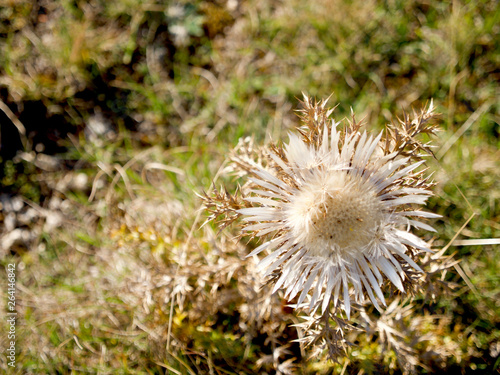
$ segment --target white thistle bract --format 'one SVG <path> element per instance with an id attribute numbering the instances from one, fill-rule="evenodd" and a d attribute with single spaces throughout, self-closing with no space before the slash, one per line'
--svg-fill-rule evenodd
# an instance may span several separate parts
<path id="1" fill-rule="evenodd" d="M 249 257 L 265 251 L 269 254 L 259 262 L 258 267 L 266 276 L 273 275 L 274 291 L 282 288 L 288 301 L 298 297 L 295 306 L 304 306 L 314 310 L 320 307 L 324 314 L 331 302 L 334 308 L 343 308 L 349 320 L 352 302 L 361 304 L 369 300 L 380 311 L 380 304 L 386 305 L 383 288 L 387 280 L 403 293 L 409 280 L 409 274 L 423 272 L 414 259 L 419 252 L 430 251 L 426 243 L 410 232 L 412 227 L 433 231 L 432 227 L 415 219 L 439 217 L 434 214 L 418 210 L 431 194 L 429 187 L 433 185 L 422 177 L 423 173 L 418 167 L 423 163 L 421 151 L 429 151 L 428 147 L 415 140 L 417 133 L 432 133 L 436 129 L 426 123 L 432 116 L 432 105 L 411 121 L 406 115 L 399 127 L 392 127 L 386 134 L 370 135 L 353 118 L 349 127 L 344 129 L 330 118 L 332 110 L 325 110 L 326 101 L 313 104 L 306 95 L 301 116 L 305 126 L 298 129 L 301 137 L 290 132 L 288 143 L 282 147 L 273 145 L 262 153 L 257 163 L 248 151 L 232 156 L 237 168 L 248 175 L 248 183 L 242 190 L 247 194 L 238 198 L 219 193 L 207 206 L 212 208 L 212 218 L 222 214 L 226 215 L 225 225 L 240 216 L 246 233 L 260 237 L 266 235 L 271 236 L 253 251 Z"/>

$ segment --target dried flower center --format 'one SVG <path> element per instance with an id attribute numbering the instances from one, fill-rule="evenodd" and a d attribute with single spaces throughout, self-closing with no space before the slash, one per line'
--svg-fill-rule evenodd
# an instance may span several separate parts
<path id="1" fill-rule="evenodd" d="M 357 248 L 365 246 L 373 239 L 374 231 L 378 226 L 380 219 L 380 208 L 377 201 L 370 196 L 365 196 L 347 191 L 332 192 L 325 202 L 314 208 L 313 219 L 313 229 L 311 233 L 341 248 L 355 247 Z"/>
<path id="2" fill-rule="evenodd" d="M 365 189 L 357 189 L 355 183 L 338 187 L 332 187 L 314 190 L 308 189 L 302 192 L 292 204 L 288 217 L 293 232 L 297 239 L 314 255 L 327 257 L 336 254 L 355 251 L 364 251 L 375 238 L 384 215 L 381 202 L 374 193 Z"/>

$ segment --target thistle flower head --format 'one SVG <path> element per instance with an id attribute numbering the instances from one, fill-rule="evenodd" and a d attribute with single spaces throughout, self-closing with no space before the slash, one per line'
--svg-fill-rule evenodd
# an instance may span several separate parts
<path id="1" fill-rule="evenodd" d="M 247 152 L 233 156 L 236 167 L 248 174 L 248 182 L 244 189 L 248 194 L 240 197 L 240 203 L 232 205 L 232 218 L 241 217 L 246 233 L 267 239 L 249 255 L 256 255 L 264 251 L 269 254 L 261 260 L 258 266 L 267 275 L 273 275 L 274 290 L 283 289 L 288 301 L 298 297 L 296 306 L 301 306 L 307 298 L 309 310 L 320 308 L 324 313 L 332 303 L 334 308 L 342 308 L 349 319 L 352 302 L 363 303 L 368 300 L 378 309 L 385 305 L 384 286 L 389 282 L 402 292 L 409 274 L 422 271 L 415 261 L 415 255 L 421 251 L 429 251 L 426 243 L 410 231 L 412 227 L 433 230 L 430 226 L 416 219 L 437 217 L 438 215 L 418 210 L 432 193 L 429 189 L 432 185 L 418 167 L 423 163 L 422 152 L 430 149 L 414 138 L 419 133 L 433 133 L 435 128 L 427 122 L 433 115 L 432 104 L 411 120 L 406 114 L 399 127 L 394 126 L 384 133 L 373 135 L 361 130 L 361 125 L 353 118 L 347 129 L 329 118 L 332 110 L 325 109 L 326 101 L 314 103 L 305 95 L 301 116 L 304 126 L 298 129 L 299 136 L 290 132 L 288 142 L 283 146 L 271 145 L 257 163 Z M 227 217 L 228 203 L 207 198 L 207 206 L 212 209 L 212 218 L 224 213 L 217 209 L 224 205 Z"/>

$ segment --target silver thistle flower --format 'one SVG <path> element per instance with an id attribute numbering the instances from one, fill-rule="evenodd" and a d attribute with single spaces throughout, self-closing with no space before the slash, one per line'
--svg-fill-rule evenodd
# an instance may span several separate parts
<path id="1" fill-rule="evenodd" d="M 432 227 L 415 219 L 440 217 L 431 213 L 418 210 L 432 193 L 429 189 L 432 185 L 417 168 L 423 163 L 421 151 L 429 152 L 429 145 L 421 143 L 414 138 L 419 133 L 434 133 L 435 127 L 427 123 L 433 116 L 433 103 L 412 121 L 405 115 L 398 126 L 392 126 L 385 134 L 369 135 L 353 117 L 348 129 L 341 129 L 338 123 L 329 119 L 332 111 L 325 108 L 326 100 L 314 103 L 305 95 L 301 115 L 304 126 L 298 129 L 301 137 L 290 132 L 288 144 L 283 147 L 274 145 L 263 151 L 256 163 L 246 147 L 245 152 L 233 156 L 236 168 L 247 173 L 249 182 L 243 189 L 248 195 L 234 196 L 216 193 L 216 198 L 205 196 L 206 205 L 212 213 L 211 219 L 224 214 L 223 226 L 242 216 L 245 232 L 258 237 L 273 235 L 248 255 L 253 256 L 265 251 L 269 253 L 257 266 L 267 275 L 273 275 L 274 291 L 283 288 L 287 301 L 299 296 L 295 306 L 307 306 L 302 303 L 308 298 L 308 308 L 315 312 L 320 306 L 324 315 L 332 302 L 334 309 L 343 308 L 349 320 L 352 302 L 363 304 L 367 297 L 377 309 L 381 310 L 380 304 L 386 305 L 383 288 L 385 280 L 389 280 L 400 292 L 405 292 L 404 281 L 411 282 L 411 274 L 423 272 L 414 259 L 417 253 L 430 251 L 426 243 L 410 232 L 412 227 L 433 231 Z"/>

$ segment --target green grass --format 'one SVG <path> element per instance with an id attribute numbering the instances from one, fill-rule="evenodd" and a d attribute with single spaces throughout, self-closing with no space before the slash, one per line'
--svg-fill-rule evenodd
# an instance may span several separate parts
<path id="1" fill-rule="evenodd" d="M 260 284 L 253 276 L 251 262 L 242 258 L 252 244 L 235 243 L 230 228 L 216 237 L 217 229 L 209 225 L 199 229 L 206 217 L 198 212 L 201 202 L 194 193 L 206 191 L 240 137 L 253 136 L 257 144 L 286 139 L 287 133 L 299 124 L 295 111 L 303 92 L 339 104 L 333 116 L 338 120 L 350 115 L 351 108 L 371 127 L 379 128 L 433 98 L 439 112 L 442 129 L 435 141 L 438 160 L 428 160 L 437 184 L 429 209 L 444 216 L 436 222 L 435 246 L 445 246 L 459 231 L 458 240 L 500 238 L 499 92 L 500 36 L 500 8 L 495 2 L 337 1 L 241 2 L 235 10 L 222 3 L 201 1 L 165 4 L 122 0 L 113 2 L 48 1 L 42 6 L 24 0 L 0 8 L 0 97 L 22 121 L 29 139 L 27 153 L 1 159 L 1 192 L 24 197 L 23 209 L 16 213 L 16 225 L 32 233 L 34 237 L 3 250 L 1 264 L 18 264 L 18 368 L 13 372 L 2 359 L 0 367 L 13 373 L 216 374 L 274 373 L 277 364 L 293 359 L 296 373 L 349 374 L 401 374 L 395 352 L 383 348 L 373 335 L 352 336 L 356 346 L 337 364 L 326 361 L 324 354 L 308 360 L 308 352 L 292 341 L 298 334 L 291 325 L 299 319 L 282 307 L 278 296 L 267 302 L 260 300 Z M 416 333 L 430 337 L 420 345 L 420 373 L 492 374 L 499 371 L 499 245 L 450 246 L 475 290 L 471 290 L 455 268 L 443 277 L 456 285 L 452 292 L 431 303 L 417 298 L 415 312 L 401 323 L 422 322 Z M 100 114 L 113 128 L 108 134 L 89 136 L 87 125 Z M 51 154 L 60 165 L 55 170 L 37 162 L 38 154 Z M 63 220 L 54 227 L 46 226 L 51 211 L 60 214 Z M 238 179 L 220 175 L 217 181 L 235 188 Z M 47 114 L 24 111 L 33 102 L 41 104 Z M 34 219 L 24 222 L 18 217 L 34 206 Z M 89 177 L 83 186 L 74 183 L 79 172 Z M 444 154 L 439 151 L 454 136 L 458 137 Z M 175 36 L 179 27 L 187 31 L 184 39 Z M 474 213 L 474 217 L 461 232 L 461 227 Z M 0 220 L 9 220 L 3 208 Z"/>

